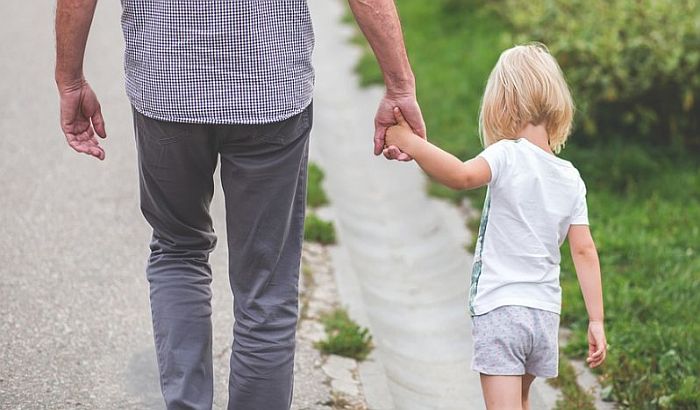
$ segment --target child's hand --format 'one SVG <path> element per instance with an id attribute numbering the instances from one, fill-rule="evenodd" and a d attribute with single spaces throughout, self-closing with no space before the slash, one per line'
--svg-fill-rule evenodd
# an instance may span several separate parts
<path id="1" fill-rule="evenodd" d="M 397 124 L 387 129 L 385 137 L 385 144 L 388 146 L 396 146 L 402 151 L 408 153 L 410 143 L 420 138 L 422 138 L 415 134 L 403 116 L 399 108 L 395 107 L 393 111 Z"/>
<path id="2" fill-rule="evenodd" d="M 589 352 L 586 361 L 591 368 L 594 368 L 600 365 L 606 359 L 607 346 L 603 321 L 589 321 L 588 336 Z"/>

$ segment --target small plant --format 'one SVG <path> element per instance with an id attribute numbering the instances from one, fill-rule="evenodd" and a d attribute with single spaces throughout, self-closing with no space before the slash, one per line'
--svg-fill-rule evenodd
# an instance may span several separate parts
<path id="1" fill-rule="evenodd" d="M 304 225 L 304 240 L 312 242 L 317 242 L 325 245 L 334 244 L 336 243 L 336 238 L 335 229 L 333 223 L 322 220 L 315 213 L 308 213 Z"/>
<path id="2" fill-rule="evenodd" d="M 559 374 L 557 378 L 549 379 L 548 383 L 560 389 L 562 393 L 562 397 L 555 405 L 555 410 L 595 410 L 592 396 L 581 388 L 578 384 L 575 370 L 564 355 L 561 355 L 559 362 Z"/>
<path id="3" fill-rule="evenodd" d="M 334 354 L 359 360 L 364 360 L 372 350 L 371 336 L 368 329 L 360 326 L 349 318 L 348 314 L 344 309 L 338 308 L 324 315 L 321 319 L 324 325 L 327 335 L 326 339 L 317 343 L 316 347 L 324 353 L 329 354 Z"/>
<path id="4" fill-rule="evenodd" d="M 309 165 L 308 174 L 307 199 L 307 205 L 312 208 L 316 208 L 321 206 L 328 205 L 329 201 L 327 196 L 321 185 L 324 178 L 324 173 L 316 164 L 312 163 Z"/>

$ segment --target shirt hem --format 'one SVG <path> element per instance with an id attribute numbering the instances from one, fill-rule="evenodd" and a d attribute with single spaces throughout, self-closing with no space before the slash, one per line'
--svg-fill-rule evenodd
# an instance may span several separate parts
<path id="1" fill-rule="evenodd" d="M 500 299 L 492 302 L 476 304 L 472 305 L 473 309 L 473 313 L 472 316 L 479 316 L 487 313 L 497 308 L 505 306 L 521 306 L 543 310 L 559 314 L 561 313 L 561 303 L 555 303 L 535 300 L 518 298 L 508 298 L 504 299 Z"/>
<path id="2" fill-rule="evenodd" d="M 283 121 L 301 113 L 311 104 L 314 97 L 310 96 L 298 107 L 288 110 L 277 112 L 263 114 L 259 116 L 253 115 L 249 113 L 241 113 L 239 117 L 231 118 L 229 114 L 228 118 L 204 117 L 192 117 L 177 115 L 169 115 L 145 109 L 135 98 L 129 98 L 132 106 L 141 114 L 149 118 L 162 121 L 179 123 L 198 124 L 229 125 L 257 125 L 268 124 Z"/>

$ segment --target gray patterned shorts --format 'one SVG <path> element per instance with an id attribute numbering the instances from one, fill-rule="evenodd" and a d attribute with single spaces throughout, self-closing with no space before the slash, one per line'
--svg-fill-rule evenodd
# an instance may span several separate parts
<path id="1" fill-rule="evenodd" d="M 547 378 L 556 377 L 558 373 L 558 332 L 560 316 L 553 312 L 521 306 L 502 306 L 485 314 L 472 317 L 474 350 L 472 370 L 488 375 L 523 375 L 527 373 L 539 377 Z"/>

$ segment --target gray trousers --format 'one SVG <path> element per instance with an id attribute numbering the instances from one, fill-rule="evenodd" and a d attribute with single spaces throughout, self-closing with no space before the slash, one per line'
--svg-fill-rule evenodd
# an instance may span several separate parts
<path id="1" fill-rule="evenodd" d="M 209 211 L 214 189 L 213 175 L 220 157 L 222 186 L 225 194 L 230 284 L 233 293 L 235 322 L 230 367 L 228 410 L 280 410 L 291 408 L 295 335 L 298 314 L 298 282 L 305 210 L 308 141 L 312 120 L 311 105 L 302 113 L 282 122 L 260 125 L 224 125 L 172 123 L 149 118 L 133 110 L 139 165 L 141 210 L 153 231 L 147 268 L 155 343 L 162 391 L 168 409 L 211 409 L 213 397 L 211 298 L 211 269 L 207 258 L 217 244 Z"/>

